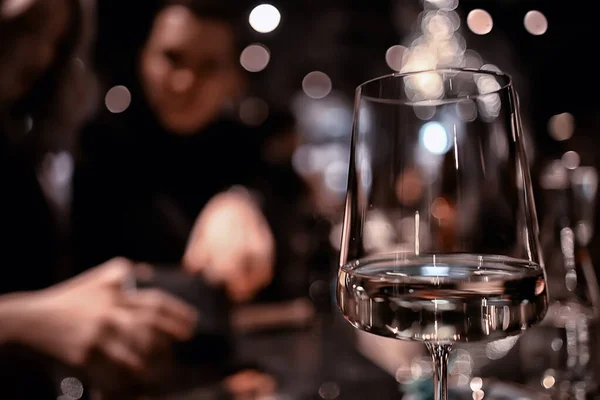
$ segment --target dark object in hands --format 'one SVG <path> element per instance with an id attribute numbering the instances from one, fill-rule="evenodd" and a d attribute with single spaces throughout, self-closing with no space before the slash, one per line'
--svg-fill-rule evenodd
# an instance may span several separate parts
<path id="1" fill-rule="evenodd" d="M 178 269 L 161 267 L 153 268 L 151 273 L 146 276 L 136 278 L 136 288 L 158 288 L 178 297 L 196 308 L 199 316 L 195 334 L 192 339 L 175 345 L 174 351 L 177 361 L 187 365 L 200 366 L 208 364 L 212 366 L 218 365 L 225 369 L 232 355 L 233 350 L 230 335 L 231 330 L 229 322 L 230 304 L 224 291 L 219 288 L 212 287 L 198 277 L 193 277 Z"/>

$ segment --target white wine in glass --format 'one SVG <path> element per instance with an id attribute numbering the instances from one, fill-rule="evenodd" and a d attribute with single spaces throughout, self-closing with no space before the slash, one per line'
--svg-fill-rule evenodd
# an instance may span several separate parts
<path id="1" fill-rule="evenodd" d="M 357 89 L 348 184 L 337 289 L 338 304 L 345 318 L 356 328 L 384 337 L 424 342 L 432 354 L 436 400 L 447 400 L 447 359 L 453 343 L 496 340 L 519 333 L 542 320 L 548 307 L 545 275 L 539 249 L 537 221 L 516 95 L 509 76 L 497 72 L 456 69 L 446 69 L 390 75 L 367 82 Z M 386 223 L 382 229 L 381 215 Z"/>

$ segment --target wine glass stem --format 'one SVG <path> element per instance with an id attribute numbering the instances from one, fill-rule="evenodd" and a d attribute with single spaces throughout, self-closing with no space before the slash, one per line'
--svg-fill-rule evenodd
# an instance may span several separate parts
<path id="1" fill-rule="evenodd" d="M 433 377 L 434 383 L 434 400 L 448 400 L 448 365 L 449 355 L 452 348 L 452 344 L 426 343 L 427 347 L 431 354 L 434 365 Z"/>

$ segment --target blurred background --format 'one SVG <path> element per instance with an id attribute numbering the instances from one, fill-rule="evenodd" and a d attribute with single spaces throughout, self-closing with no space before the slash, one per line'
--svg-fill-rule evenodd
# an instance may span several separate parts
<path id="1" fill-rule="evenodd" d="M 33 158 L 44 193 L 62 223 L 58 238 L 74 245 L 58 275 L 62 280 L 117 255 L 163 267 L 182 262 L 194 270 L 196 262 L 189 249 L 195 220 L 215 195 L 234 186 L 258 204 L 271 231 L 276 252 L 272 275 L 253 285 L 248 278 L 225 283 L 229 297 L 211 311 L 231 302 L 232 326 L 228 327 L 238 364 L 267 375 L 276 388 L 250 376 L 258 389 L 245 393 L 243 382 L 189 387 L 166 399 L 260 398 L 267 399 L 428 399 L 431 371 L 423 347 L 355 333 L 336 310 L 334 288 L 348 168 L 355 88 L 364 81 L 394 72 L 450 66 L 501 71 L 511 75 L 518 91 L 547 261 L 563 262 L 568 251 L 557 232 L 557 215 L 573 208 L 579 211 L 570 223 L 576 234 L 577 262 L 587 268 L 584 299 L 559 298 L 546 324 L 519 339 L 462 347 L 455 351 L 451 382 L 467 390 L 467 398 L 595 398 L 595 318 L 596 268 L 600 260 L 595 231 L 599 116 L 600 79 L 595 70 L 600 7 L 595 3 L 536 0 L 293 0 L 261 2 L 245 0 L 210 2 L 147 0 L 143 2 L 106 0 L 83 3 L 75 68 L 81 81 L 67 109 L 79 115 L 51 132 L 72 130 L 75 141 L 54 142 Z M 568 377 L 563 372 L 572 369 L 573 346 L 587 356 L 582 374 Z M 385 220 L 368 220 L 382 243 L 390 239 Z M 567 186 L 580 195 L 562 208 L 555 203 Z M 37 128 L 37 119 L 25 113 L 28 132 Z M 63 399 L 77 399 L 85 395 L 63 389 Z M 242 216 L 234 217 L 244 226 L 254 226 Z M 564 277 L 558 272 L 555 286 L 563 287 Z M 228 249 L 215 238 L 211 248 Z M 485 388 L 490 377 L 501 383 Z M 197 265 L 219 261 L 214 258 L 198 261 Z M 70 386 L 86 385 L 73 377 Z"/>

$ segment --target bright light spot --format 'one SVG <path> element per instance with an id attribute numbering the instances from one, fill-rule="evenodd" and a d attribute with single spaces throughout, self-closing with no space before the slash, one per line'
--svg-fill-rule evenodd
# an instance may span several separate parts
<path id="1" fill-rule="evenodd" d="M 406 51 L 406 47 L 401 45 L 394 45 L 389 48 L 386 53 L 385 57 L 387 65 L 394 71 L 401 71 L 402 67 L 404 52 Z"/>
<path id="2" fill-rule="evenodd" d="M 564 112 L 566 113 L 557 114 L 551 117 L 548 123 L 548 130 L 551 137 L 558 141 L 563 141 L 571 138 L 574 132 L 575 124 L 575 120 L 572 114 Z"/>
<path id="3" fill-rule="evenodd" d="M 426 124 L 421 128 L 420 139 L 423 146 L 431 153 L 439 155 L 446 153 L 450 148 L 450 142 L 449 135 L 441 124 L 436 122 L 431 122 Z"/>
<path id="4" fill-rule="evenodd" d="M 239 114 L 241 121 L 248 125 L 253 126 L 257 126 L 264 122 L 267 118 L 269 113 L 269 108 L 266 102 L 259 98 L 249 98 L 242 101 L 239 108 Z"/>
<path id="5" fill-rule="evenodd" d="M 442 78 L 438 72 L 423 72 L 405 77 L 407 95 L 414 101 L 433 100 L 440 99 L 444 93 L 444 83 Z"/>
<path id="6" fill-rule="evenodd" d="M 470 383 L 470 387 L 473 392 L 480 391 L 483 386 L 483 382 L 482 378 L 478 377 L 474 377 L 471 381 Z"/>
<path id="7" fill-rule="evenodd" d="M 438 62 L 437 55 L 432 49 L 425 45 L 417 45 L 417 46 L 410 48 L 405 62 L 402 68 L 402 72 L 412 72 L 423 71 L 436 68 Z"/>
<path id="8" fill-rule="evenodd" d="M 467 24 L 470 30 L 474 33 L 478 35 L 484 35 L 490 33 L 493 27 L 493 20 L 490 14 L 486 11 L 482 9 L 474 9 L 468 14 L 467 19 Z"/>
<path id="9" fill-rule="evenodd" d="M 44 166 L 47 170 L 53 182 L 59 186 L 67 185 L 72 178 L 74 167 L 74 161 L 72 156 L 67 152 L 63 151 L 55 154 L 49 153 L 44 159 Z"/>
<path id="10" fill-rule="evenodd" d="M 423 32 L 428 36 L 435 39 L 449 39 L 453 35 L 454 31 L 454 27 L 452 21 L 443 13 L 433 11 L 429 11 L 425 16 L 421 24 Z"/>
<path id="11" fill-rule="evenodd" d="M 331 80 L 328 75 L 322 72 L 318 71 L 314 71 L 308 74 L 307 74 L 302 83 L 303 90 L 308 97 L 315 99 L 321 99 L 327 96 L 331 92 L 332 88 L 332 84 Z"/>
<path id="12" fill-rule="evenodd" d="M 573 170 L 577 168 L 580 164 L 580 157 L 578 153 L 574 151 L 568 151 L 563 154 L 561 160 L 564 167 L 570 170 Z"/>
<path id="13" fill-rule="evenodd" d="M 458 0 L 426 0 L 427 2 L 444 11 L 450 11 L 456 9 L 458 5 Z"/>
<path id="14" fill-rule="evenodd" d="M 82 382 L 76 378 L 72 377 L 69 377 L 62 380 L 60 386 L 62 392 L 68 399 L 76 400 L 80 399 L 83 395 L 84 390 Z"/>
<path id="15" fill-rule="evenodd" d="M 553 387 L 555 385 L 556 381 L 552 371 L 548 371 L 550 372 L 546 372 L 546 374 L 543 378 L 542 381 L 542 385 L 545 389 L 549 389 Z"/>
<path id="16" fill-rule="evenodd" d="M 563 346 L 563 340 L 560 338 L 554 338 L 551 343 L 551 347 L 553 351 L 559 351 Z"/>
<path id="17" fill-rule="evenodd" d="M 246 47 L 242 52 L 240 56 L 240 63 L 244 69 L 250 72 L 260 72 L 266 68 L 270 60 L 270 52 L 264 45 L 260 44 L 253 44 Z"/>
<path id="18" fill-rule="evenodd" d="M 271 32 L 277 28 L 281 20 L 281 15 L 277 8 L 269 4 L 263 4 L 254 8 L 251 12 L 249 16 L 249 22 L 252 28 L 256 31 L 260 33 L 267 33 Z"/>
<path id="19" fill-rule="evenodd" d="M 131 93 L 125 86 L 119 85 L 111 88 L 107 93 L 105 97 L 105 104 L 108 110 L 112 113 L 122 113 L 130 106 L 131 102 Z"/>
<path id="20" fill-rule="evenodd" d="M 458 66 L 462 63 L 463 55 L 465 50 L 462 41 L 462 37 L 459 37 L 457 33 L 454 37 L 448 39 L 440 40 L 435 40 L 437 47 L 438 62 L 442 65 L 451 66 Z"/>
<path id="21" fill-rule="evenodd" d="M 501 89 L 501 85 L 499 83 L 494 77 L 495 76 L 485 73 L 477 73 L 473 75 L 477 85 L 480 94 L 487 94 L 495 92 Z"/>
<path id="22" fill-rule="evenodd" d="M 485 394 L 485 392 L 481 390 L 479 390 L 474 392 L 473 392 L 472 396 L 473 400 L 481 400 L 484 398 Z"/>
<path id="23" fill-rule="evenodd" d="M 538 36 L 538 35 L 542 35 L 547 31 L 548 27 L 548 22 L 545 16 L 542 12 L 535 10 L 527 12 L 524 18 L 524 25 L 526 29 L 530 34 Z"/>
<path id="24" fill-rule="evenodd" d="M 497 91 L 501 90 L 501 86 L 493 76 L 486 74 L 476 74 L 476 82 L 480 95 L 477 99 L 479 104 L 482 115 L 486 120 L 492 120 L 500 115 L 501 104 L 500 96 Z"/>

